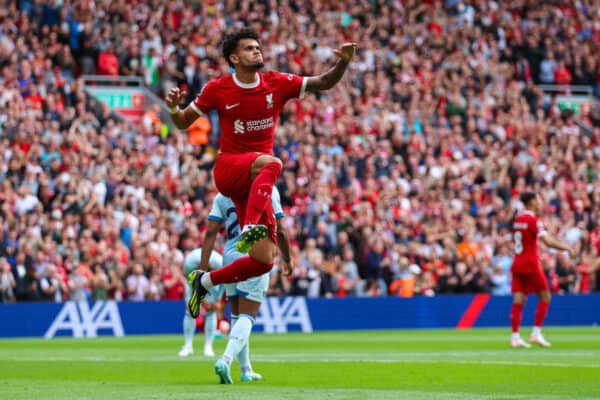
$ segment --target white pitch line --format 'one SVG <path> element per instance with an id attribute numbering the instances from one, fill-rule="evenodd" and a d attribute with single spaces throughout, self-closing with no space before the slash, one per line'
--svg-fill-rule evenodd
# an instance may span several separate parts
<path id="1" fill-rule="evenodd" d="M 580 350 L 568 351 L 546 350 L 536 351 L 536 349 L 531 350 L 511 349 L 507 347 L 505 350 L 481 350 L 449 351 L 451 352 L 439 351 L 425 351 L 419 352 L 401 351 L 391 352 L 387 351 L 377 352 L 362 352 L 350 353 L 346 352 L 342 353 L 279 353 L 267 355 L 270 357 L 279 357 L 292 360 L 295 357 L 302 356 L 306 358 L 312 357 L 319 358 L 326 356 L 332 358 L 338 357 L 345 358 L 368 357 L 373 358 L 381 356 L 390 358 L 390 356 L 402 358 L 411 357 L 475 357 L 479 359 L 486 356 L 501 357 L 510 357 L 529 356 L 534 353 L 536 358 L 545 357 L 571 357 L 600 359 L 600 351 L 592 350 Z"/>
<path id="2" fill-rule="evenodd" d="M 391 364 L 396 363 L 400 364 L 407 363 L 418 363 L 429 364 L 440 363 L 449 364 L 500 365 L 523 366 L 550 367 L 570 368 L 575 367 L 579 367 L 596 369 L 600 369 L 600 365 L 596 364 L 578 364 L 541 362 L 543 363 L 515 361 L 492 361 L 470 360 L 455 360 L 433 359 L 379 359 L 375 360 L 367 359 L 354 359 L 350 360 L 338 359 L 328 359 L 312 360 L 314 359 L 286 360 L 287 362 L 308 363 L 340 363 L 355 362 Z M 272 359 L 260 357 L 253 357 L 253 360 L 259 362 L 273 363 L 285 361 L 280 359 Z"/>
<path id="3" fill-rule="evenodd" d="M 415 357 L 408 357 L 402 353 L 398 358 L 372 358 L 363 354 L 350 355 L 346 354 L 342 355 L 329 354 L 317 355 L 311 357 L 295 354 L 266 355 L 252 355 L 252 361 L 268 363 L 358 363 L 404 364 L 411 363 L 430 364 L 441 363 L 470 365 L 501 365 L 569 368 L 576 367 L 600 369 L 600 364 L 586 363 L 582 364 L 558 362 L 537 362 L 514 360 L 464 360 L 437 358 L 424 358 L 425 354 L 419 354 Z M 85 357 L 38 357 L 16 356 L 3 358 L 2 360 L 14 362 L 26 362 L 30 361 L 49 362 L 67 362 L 71 361 L 94 362 L 116 362 L 120 363 L 135 362 L 167 362 L 182 361 L 187 362 L 210 361 L 210 359 L 195 357 L 181 359 L 175 356 L 115 357 L 101 357 L 97 356 Z"/>

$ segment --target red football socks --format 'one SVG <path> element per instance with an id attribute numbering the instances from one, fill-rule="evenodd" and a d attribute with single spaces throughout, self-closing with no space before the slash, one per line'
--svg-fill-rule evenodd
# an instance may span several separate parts
<path id="1" fill-rule="evenodd" d="M 245 256 L 236 260 L 230 264 L 214 271 L 210 272 L 210 278 L 214 286 L 215 285 L 239 282 L 254 277 L 258 276 L 270 271 L 274 264 L 265 264 L 255 260 L 249 256 Z"/>
<path id="2" fill-rule="evenodd" d="M 544 301 L 540 300 L 537 305 L 536 312 L 535 310 L 534 326 L 537 327 L 541 327 L 543 324 L 548 312 L 549 307 L 549 303 Z"/>
<path id="3" fill-rule="evenodd" d="M 245 216 L 245 221 L 239 221 L 245 224 L 258 224 L 267 204 L 271 201 L 271 196 L 274 185 L 282 170 L 281 164 L 277 162 L 272 162 L 265 165 L 253 181 L 249 194 Z"/>
<path id="4" fill-rule="evenodd" d="M 519 331 L 520 326 L 522 318 L 523 304 L 519 304 L 513 303 L 512 306 L 510 316 L 512 328 L 512 332 L 514 333 L 518 333 Z M 536 314 L 536 319 L 537 317 L 537 312 Z"/>

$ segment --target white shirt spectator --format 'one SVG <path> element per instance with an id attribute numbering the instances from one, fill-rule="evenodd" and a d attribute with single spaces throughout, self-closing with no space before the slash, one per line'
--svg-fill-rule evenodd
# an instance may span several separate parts
<path id="1" fill-rule="evenodd" d="M 25 195 L 25 196 L 18 199 L 15 204 L 16 212 L 18 215 L 22 215 L 34 209 L 39 202 L 39 200 L 34 196 L 30 194 Z"/>
<path id="2" fill-rule="evenodd" d="M 128 300 L 133 301 L 144 301 L 146 292 L 149 287 L 149 282 L 147 278 L 143 275 L 139 275 L 131 274 L 127 279 L 127 288 L 130 290 L 135 287 L 135 291 L 129 293 Z"/>
<path id="3" fill-rule="evenodd" d="M 93 186 L 93 190 L 96 195 L 96 198 L 99 204 L 104 205 L 105 203 L 106 198 L 107 190 L 105 182 L 101 181 L 99 182 L 98 182 Z"/>

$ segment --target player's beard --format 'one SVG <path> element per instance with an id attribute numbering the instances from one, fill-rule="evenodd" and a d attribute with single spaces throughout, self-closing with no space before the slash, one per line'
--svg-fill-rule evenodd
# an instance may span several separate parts
<path id="1" fill-rule="evenodd" d="M 256 69 L 256 70 L 260 70 L 261 69 L 265 66 L 264 62 L 261 61 L 259 62 L 254 63 L 250 66 L 252 67 Z"/>

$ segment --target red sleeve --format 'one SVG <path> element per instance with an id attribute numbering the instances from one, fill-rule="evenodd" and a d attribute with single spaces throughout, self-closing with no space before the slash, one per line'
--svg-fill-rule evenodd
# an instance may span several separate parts
<path id="1" fill-rule="evenodd" d="M 293 98 L 297 98 L 302 99 L 305 93 L 307 81 L 308 78 L 293 74 L 289 73 L 282 73 L 274 71 L 276 75 L 281 94 L 282 94 L 282 101 L 285 102 Z"/>
<path id="2" fill-rule="evenodd" d="M 203 114 L 207 114 L 213 109 L 217 107 L 216 96 L 216 81 L 213 80 L 207 83 L 202 89 L 194 101 L 189 104 L 199 115 Z"/>

